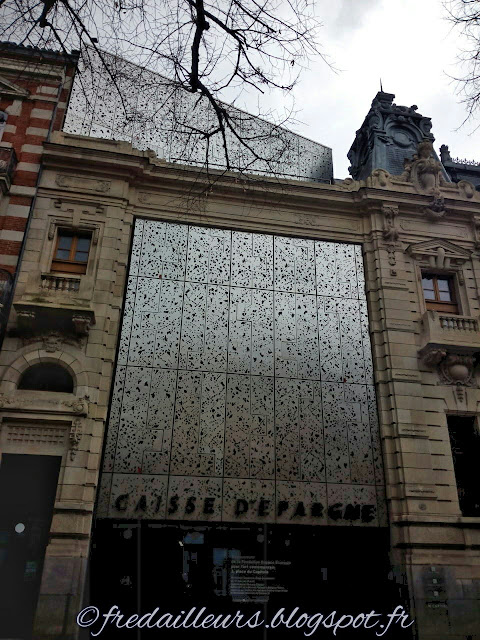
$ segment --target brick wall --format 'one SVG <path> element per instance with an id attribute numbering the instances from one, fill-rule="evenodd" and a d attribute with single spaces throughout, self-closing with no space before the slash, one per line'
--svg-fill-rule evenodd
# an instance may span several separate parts
<path id="1" fill-rule="evenodd" d="M 43 144 L 50 132 L 61 129 L 76 64 L 76 55 L 68 56 L 53 52 L 37 50 L 4 43 L 0 48 L 0 109 L 9 115 L 0 142 L 1 147 L 13 147 L 18 158 L 10 190 L 0 202 L 0 267 L 14 274 L 16 270 L 32 201 L 35 195 L 43 150 Z"/>

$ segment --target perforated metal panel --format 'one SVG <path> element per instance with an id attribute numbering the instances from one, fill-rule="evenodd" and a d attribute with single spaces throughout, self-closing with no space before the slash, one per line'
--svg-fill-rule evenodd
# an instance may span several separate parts
<path id="1" fill-rule="evenodd" d="M 279 521 L 327 524 L 385 525 L 383 506 L 383 475 L 374 388 L 361 250 L 360 246 L 207 228 L 137 219 L 102 478 L 101 515 L 154 518 Z M 347 504 L 355 516 L 366 505 L 374 506 L 374 518 L 343 517 Z M 246 512 L 239 513 L 238 499 L 249 503 Z M 214 498 L 211 508 L 205 509 L 205 498 Z"/>
<path id="2" fill-rule="evenodd" d="M 82 60 L 74 82 L 64 124 L 64 132 L 129 142 L 138 150 L 152 149 L 157 156 L 170 162 L 221 169 L 226 167 L 223 140 L 220 133 L 212 134 L 219 127 L 214 110 L 206 99 L 199 99 L 199 94 L 189 94 L 163 76 L 106 53 L 101 62 L 94 50 L 88 50 L 89 65 L 85 66 Z M 240 143 L 238 137 L 227 129 L 226 138 L 231 169 L 255 174 L 284 176 L 288 178 L 328 182 L 333 178 L 332 152 L 330 148 L 293 133 L 284 128 L 229 106 L 229 116 L 237 135 L 246 141 L 246 145 Z M 200 132 L 209 133 L 208 153 L 206 139 Z"/>

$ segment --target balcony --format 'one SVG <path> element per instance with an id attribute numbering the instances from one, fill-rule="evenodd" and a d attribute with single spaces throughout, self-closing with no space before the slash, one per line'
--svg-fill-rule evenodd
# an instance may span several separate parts
<path id="1" fill-rule="evenodd" d="M 421 344 L 421 348 L 432 346 L 440 347 L 448 349 L 451 348 L 457 352 L 472 353 L 480 350 L 480 325 L 479 318 L 468 316 L 455 315 L 429 310 L 422 316 Z"/>
<path id="2" fill-rule="evenodd" d="M 24 290 L 17 298 L 13 304 L 16 314 L 16 323 L 10 328 L 10 335 L 29 340 L 48 337 L 52 333 L 63 334 L 66 339 L 74 339 L 83 342 L 88 336 L 90 327 L 95 325 L 95 314 L 91 303 L 92 289 L 92 280 L 84 275 L 50 272 L 39 272 L 32 271 Z"/>
<path id="3" fill-rule="evenodd" d="M 13 148 L 9 147 L 0 146 L 0 189 L 1 193 L 6 194 L 10 189 L 14 172 L 17 164 L 17 158 Z"/>
<path id="4" fill-rule="evenodd" d="M 26 302 L 20 301 L 13 304 L 17 315 L 17 326 L 11 330 L 11 335 L 27 338 L 55 331 L 78 338 L 83 338 L 87 337 L 91 326 L 95 324 L 95 315 L 92 309 L 79 306 L 74 306 L 47 304 L 40 302 Z"/>
<path id="5" fill-rule="evenodd" d="M 79 277 L 73 277 L 59 276 L 52 274 L 42 274 L 41 277 L 41 284 L 40 284 L 42 292 L 50 294 L 51 293 L 77 293 L 79 290 L 81 281 Z"/>

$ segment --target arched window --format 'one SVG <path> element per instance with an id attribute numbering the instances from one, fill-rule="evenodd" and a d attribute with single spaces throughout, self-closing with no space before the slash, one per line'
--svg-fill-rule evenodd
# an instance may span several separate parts
<path id="1" fill-rule="evenodd" d="M 18 385 L 18 389 L 61 392 L 68 393 L 73 393 L 73 389 L 74 385 L 72 377 L 68 371 L 60 365 L 52 363 L 39 363 L 28 368 L 23 374 Z"/>

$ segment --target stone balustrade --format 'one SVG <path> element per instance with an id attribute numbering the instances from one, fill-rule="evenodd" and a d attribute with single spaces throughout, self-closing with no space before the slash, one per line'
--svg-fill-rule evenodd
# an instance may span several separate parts
<path id="1" fill-rule="evenodd" d="M 41 274 L 41 291 L 69 293 L 74 293 L 79 291 L 80 282 L 80 278 L 61 276 L 50 274 Z"/>

